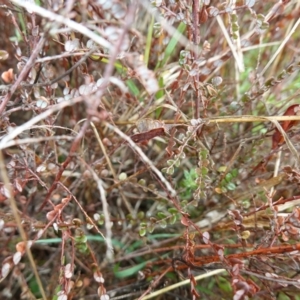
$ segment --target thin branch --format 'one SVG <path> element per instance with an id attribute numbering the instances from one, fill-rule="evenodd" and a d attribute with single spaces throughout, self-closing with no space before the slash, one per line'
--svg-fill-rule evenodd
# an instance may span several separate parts
<path id="1" fill-rule="evenodd" d="M 98 189 L 100 194 L 100 198 L 102 205 L 102 206 L 105 222 L 106 235 L 105 238 L 101 232 L 101 235 L 104 239 L 107 245 L 107 246 L 106 256 L 109 262 L 113 261 L 114 256 L 113 258 L 114 251 L 113 253 L 112 236 L 112 232 L 111 227 L 112 229 L 112 223 L 110 219 L 109 205 L 108 204 L 106 196 L 106 192 L 103 187 L 104 183 L 98 176 L 94 170 L 90 166 L 85 163 L 86 166 L 91 173 L 93 177 L 97 184 Z M 84 211 L 83 207 L 81 209 Z M 86 212 L 83 213 L 86 214 Z"/>
<path id="2" fill-rule="evenodd" d="M 96 128 L 93 122 L 91 122 L 91 125 L 97 140 L 103 153 L 108 165 L 111 172 L 116 183 L 118 182 L 117 174 L 116 173 L 112 165 L 111 161 L 107 152 L 102 141 Z M 132 214 L 133 210 L 131 205 L 126 198 L 123 193 L 121 189 L 119 189 L 119 192 L 124 202 L 126 207 L 130 214 Z"/>
<path id="3" fill-rule="evenodd" d="M 35 4 L 31 2 L 20 0 L 11 0 L 12 2 L 29 10 L 53 22 L 53 24 L 58 23 L 64 24 L 66 26 L 74 30 L 79 32 L 88 37 L 104 48 L 111 48 L 112 46 L 107 40 L 96 34 L 88 29 L 88 28 L 61 15 L 56 14 Z M 50 35 L 51 34 L 55 33 L 52 31 L 50 31 Z"/>
<path id="4" fill-rule="evenodd" d="M 39 288 L 39 290 L 42 296 L 43 300 L 47 299 L 44 288 L 37 270 L 37 267 L 28 243 L 28 239 L 25 231 L 21 222 L 21 218 L 20 218 L 17 206 L 16 201 L 13 195 L 12 187 L 9 180 L 8 174 L 6 169 L 3 154 L 1 150 L 0 153 L 0 174 L 7 191 L 8 191 L 9 195 L 9 197 L 8 197 L 12 213 L 17 224 L 18 229 L 20 233 L 21 237 L 23 241 L 26 245 L 25 250 L 29 260 Z"/>
<path id="5" fill-rule="evenodd" d="M 187 280 L 184 280 L 175 284 L 171 285 L 159 290 L 152 293 L 142 298 L 144 300 L 152 299 L 152 298 L 165 293 L 169 291 L 177 288 L 188 284 L 190 283 L 190 279 L 185 279 Z M 199 275 L 194 278 L 196 281 L 200 281 L 201 280 L 227 271 L 224 269 L 218 269 L 207 273 Z"/>
<path id="6" fill-rule="evenodd" d="M 28 73 L 33 66 L 38 55 L 44 44 L 46 40 L 44 36 L 43 36 L 32 53 L 26 64 L 22 70 L 20 74 L 8 93 L 3 101 L 0 106 L 0 115 L 2 114 L 8 102 L 9 101 L 19 85 L 25 78 L 28 74 Z"/>
<path id="7" fill-rule="evenodd" d="M 79 61 L 78 61 L 70 68 L 62 74 L 49 82 L 40 83 L 30 84 L 24 84 L 24 86 L 50 86 L 55 83 L 59 81 L 65 77 L 87 60 L 88 57 L 95 51 L 96 51 L 96 48 L 93 48 L 86 52 L 83 57 L 81 57 Z"/>
<path id="8" fill-rule="evenodd" d="M 74 139 L 75 138 L 71 136 L 61 135 L 62 136 L 57 136 L 41 137 L 31 138 L 17 139 L 11 141 L 6 144 L 6 148 L 8 148 L 14 146 L 26 144 L 32 144 L 42 142 L 50 141 L 69 140 L 69 141 Z"/>
<path id="9" fill-rule="evenodd" d="M 170 193 L 171 197 L 175 197 L 177 194 L 170 184 L 163 175 L 155 166 L 151 160 L 147 157 L 141 149 L 136 143 L 132 141 L 132 139 L 121 131 L 121 130 L 114 126 L 106 122 L 105 121 L 105 125 L 109 128 L 114 131 L 123 139 L 128 142 L 131 147 L 138 153 L 143 161 L 158 177 L 165 186 Z"/>
<path id="10" fill-rule="evenodd" d="M 34 117 L 22 125 L 19 126 L 10 131 L 10 132 L 2 137 L 0 143 L 0 150 L 7 148 L 7 144 L 23 132 L 30 129 L 33 125 L 45 119 L 50 116 L 55 112 L 61 110 L 66 107 L 70 106 L 76 103 L 83 101 L 83 97 L 82 96 L 61 102 L 57 105 L 51 106 L 45 111 L 38 115 Z"/>
<path id="11" fill-rule="evenodd" d="M 221 29 L 228 44 L 231 50 L 237 64 L 239 71 L 240 72 L 244 72 L 244 65 L 241 59 L 238 54 L 234 44 L 233 44 L 229 35 L 227 31 L 223 22 L 222 18 L 218 15 L 216 18 L 217 21 Z"/>
<path id="12" fill-rule="evenodd" d="M 272 64 L 278 55 L 283 49 L 288 41 L 292 35 L 296 30 L 300 23 L 300 18 L 298 18 L 298 19 L 294 26 L 293 27 L 284 39 L 274 54 L 268 62 L 264 69 L 260 72 L 260 75 L 261 77 Z"/>

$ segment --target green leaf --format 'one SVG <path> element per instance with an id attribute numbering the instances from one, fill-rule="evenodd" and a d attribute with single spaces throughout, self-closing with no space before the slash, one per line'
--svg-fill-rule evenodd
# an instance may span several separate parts
<path id="1" fill-rule="evenodd" d="M 139 229 L 139 234 L 141 237 L 145 236 L 147 231 L 145 227 L 143 227 Z"/>
<path id="2" fill-rule="evenodd" d="M 218 277 L 218 284 L 221 290 L 222 290 L 226 292 L 231 292 L 232 290 L 230 283 L 226 278 L 222 277 Z"/>
<path id="3" fill-rule="evenodd" d="M 174 160 L 170 159 L 171 160 L 167 160 L 167 165 L 170 166 L 174 164 Z"/>
<path id="4" fill-rule="evenodd" d="M 148 225 L 144 222 L 141 222 L 140 225 L 140 227 L 144 228 Z"/>
<path id="5" fill-rule="evenodd" d="M 188 204 L 187 200 L 182 200 L 184 201 L 180 201 L 182 202 L 180 203 L 182 207 L 184 207 Z"/>
<path id="6" fill-rule="evenodd" d="M 75 239 L 75 243 L 86 243 L 87 241 L 87 237 L 84 235 L 79 235 L 81 236 L 76 236 Z"/>
<path id="7" fill-rule="evenodd" d="M 165 172 L 169 175 L 173 175 L 174 173 L 174 167 L 169 167 L 168 169 L 167 167 L 167 172 Z"/>
<path id="8" fill-rule="evenodd" d="M 126 84 L 128 88 L 133 95 L 137 97 L 138 96 L 140 95 L 140 92 L 138 88 L 135 83 L 132 80 L 128 79 L 130 80 L 126 80 Z"/>
<path id="9" fill-rule="evenodd" d="M 222 193 L 226 193 L 227 191 L 228 190 L 224 187 L 221 188 L 222 192 Z"/>
<path id="10" fill-rule="evenodd" d="M 171 207 L 172 208 L 168 208 L 168 212 L 172 214 L 174 214 L 175 212 L 175 214 L 179 211 L 175 208 Z"/>
<path id="11" fill-rule="evenodd" d="M 165 228 L 167 227 L 167 222 L 165 220 L 161 220 L 159 223 L 159 226 L 164 229 Z"/>
<path id="12" fill-rule="evenodd" d="M 137 272 L 144 268 L 146 266 L 147 262 L 148 261 L 146 261 L 139 264 L 135 265 L 132 267 L 119 271 L 114 270 L 114 273 L 117 278 L 124 278 L 129 277 L 133 275 L 137 274 Z"/>
<path id="13" fill-rule="evenodd" d="M 232 175 L 235 179 L 238 175 L 238 169 L 233 169 L 231 172 Z"/>
<path id="14" fill-rule="evenodd" d="M 232 181 L 233 177 L 231 173 L 227 173 L 225 177 L 226 181 L 228 182 Z"/>
<path id="15" fill-rule="evenodd" d="M 222 187 L 226 186 L 227 184 L 227 183 L 226 179 L 223 179 L 220 183 Z"/>
<path id="16" fill-rule="evenodd" d="M 146 214 L 142 211 L 139 211 L 137 215 L 138 220 L 139 219 L 143 219 L 145 215 Z"/>
<path id="17" fill-rule="evenodd" d="M 182 171 L 184 172 L 184 176 L 186 179 L 190 178 L 190 173 L 186 170 Z"/>
<path id="18" fill-rule="evenodd" d="M 156 65 L 155 69 L 162 67 L 166 64 L 169 59 L 174 52 L 174 50 L 178 43 L 179 37 L 185 30 L 186 28 L 186 24 L 182 22 L 181 22 L 177 28 L 177 32 L 173 35 L 167 47 L 166 47 L 163 60 Z"/>
<path id="19" fill-rule="evenodd" d="M 155 224 L 153 223 L 154 224 L 149 224 L 147 228 L 148 232 L 151 233 L 153 232 L 155 228 Z"/>
<path id="20" fill-rule="evenodd" d="M 230 182 L 226 185 L 226 188 L 231 191 L 235 190 L 236 189 L 236 185 L 234 183 Z"/>
<path id="21" fill-rule="evenodd" d="M 164 89 L 164 82 L 163 77 L 159 77 L 158 83 L 159 85 L 160 90 L 157 90 L 159 91 L 155 94 L 155 98 L 158 99 L 162 98 L 164 95 L 165 94 Z M 161 111 L 161 109 L 158 110 Z"/>
<path id="22" fill-rule="evenodd" d="M 166 214 L 162 212 L 157 212 L 157 216 L 159 219 L 163 219 L 166 218 Z"/>
<path id="23" fill-rule="evenodd" d="M 150 26 L 149 24 L 148 30 L 146 42 L 146 44 L 144 58 L 145 65 L 148 66 L 149 59 L 151 50 L 152 39 L 153 33 L 154 20 L 154 16 L 152 16 Z"/>
<path id="24" fill-rule="evenodd" d="M 162 173 L 167 173 L 168 168 L 164 167 L 166 168 L 164 168 L 160 171 L 162 171 Z"/>
<path id="25" fill-rule="evenodd" d="M 147 236 L 149 240 L 158 239 L 163 239 L 176 237 L 180 237 L 181 235 L 182 234 L 166 233 L 159 233 L 157 234 L 149 235 Z"/>
<path id="26" fill-rule="evenodd" d="M 219 167 L 217 171 L 220 173 L 222 173 L 226 171 L 227 167 L 226 166 L 223 166 Z"/>
<path id="27" fill-rule="evenodd" d="M 201 174 L 202 172 L 202 175 L 207 175 L 209 170 L 207 169 L 209 168 L 204 167 L 203 166 L 201 172 L 202 170 Z"/>
<path id="28" fill-rule="evenodd" d="M 206 159 L 208 155 L 208 150 L 204 149 L 199 152 L 199 156 L 203 159 Z"/>
<path id="29" fill-rule="evenodd" d="M 169 220 L 169 224 L 173 225 L 173 223 L 174 225 L 177 220 L 177 217 L 175 213 L 174 216 L 173 214 Z"/>
<path id="30" fill-rule="evenodd" d="M 145 179 L 141 179 L 138 181 L 138 185 L 139 184 L 143 186 L 147 185 L 146 184 L 146 180 Z"/>

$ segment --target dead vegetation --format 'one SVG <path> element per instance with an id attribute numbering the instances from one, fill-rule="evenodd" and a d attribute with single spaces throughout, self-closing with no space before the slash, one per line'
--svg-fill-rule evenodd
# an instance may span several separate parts
<path id="1" fill-rule="evenodd" d="M 211 299 L 299 299 L 300 170 L 299 165 L 299 86 L 300 1 L 181 1 L 56 0 L 40 1 L 5 0 L 0 6 L 0 68 L 1 74 L 0 97 L 1 130 L 0 145 L 0 217 L 1 299 Z"/>

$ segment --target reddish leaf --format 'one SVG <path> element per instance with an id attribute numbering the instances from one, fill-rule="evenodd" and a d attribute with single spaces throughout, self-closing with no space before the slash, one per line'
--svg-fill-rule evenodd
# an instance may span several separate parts
<path id="1" fill-rule="evenodd" d="M 207 20 L 208 18 L 208 14 L 205 6 L 203 4 L 203 6 L 200 12 L 199 13 L 199 22 L 200 24 L 204 24 Z"/>
<path id="2" fill-rule="evenodd" d="M 10 69 L 2 73 L 1 77 L 2 79 L 5 83 L 9 83 L 13 82 L 14 78 L 13 70 L 11 67 Z"/>
<path id="3" fill-rule="evenodd" d="M 276 149 L 277 148 L 283 144 L 285 142 L 283 137 L 279 130 L 276 127 L 272 139 L 272 150 Z M 289 107 L 284 114 L 284 116 L 292 116 L 299 115 L 300 111 L 300 105 L 296 104 Z M 298 123 L 299 121 L 292 120 L 290 121 L 287 120 L 287 121 L 280 122 L 280 124 L 285 132 L 286 132 L 291 129 L 294 125 Z"/>
<path id="4" fill-rule="evenodd" d="M 163 135 L 165 132 L 164 128 L 157 128 L 149 131 L 132 135 L 131 138 L 134 142 L 138 143 L 149 140 L 155 137 Z"/>
<path id="5" fill-rule="evenodd" d="M 186 216 L 182 216 L 181 220 L 181 224 L 187 227 L 189 226 L 189 222 L 187 217 Z"/>

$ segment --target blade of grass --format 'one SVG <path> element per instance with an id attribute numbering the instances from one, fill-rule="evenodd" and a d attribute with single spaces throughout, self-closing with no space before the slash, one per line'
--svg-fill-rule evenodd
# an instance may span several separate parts
<path id="1" fill-rule="evenodd" d="M 129 79 L 125 81 L 127 86 L 132 94 L 137 97 L 140 95 L 140 92 L 138 88 L 134 82 L 133 80 Z M 114 66 L 118 72 L 118 73 L 122 74 L 127 72 L 127 68 L 124 66 L 119 62 L 115 62 L 114 65 Z M 101 62 L 107 63 L 110 61 L 106 58 L 102 58 Z"/>
<path id="2" fill-rule="evenodd" d="M 238 67 L 239 72 L 244 72 L 244 65 L 243 61 L 239 55 L 238 56 L 237 50 L 235 46 L 232 42 L 230 37 L 228 33 L 221 17 L 217 15 L 216 19 L 220 27 L 227 42 L 232 52 L 234 58 Z"/>
<path id="3" fill-rule="evenodd" d="M 174 34 L 165 50 L 164 57 L 162 61 L 158 62 L 155 68 L 155 70 L 164 66 L 173 53 L 173 52 L 177 45 L 179 40 L 179 38 L 186 28 L 186 24 L 182 22 L 181 22 L 177 28 L 177 33 L 179 34 Z"/>
<path id="4" fill-rule="evenodd" d="M 124 269 L 124 270 L 119 271 L 118 272 L 116 268 L 113 269 L 114 273 L 117 278 L 124 278 L 129 277 L 135 274 L 139 271 L 145 267 L 148 262 L 146 261 L 139 264 L 137 264 L 132 267 Z"/>
<path id="5" fill-rule="evenodd" d="M 296 30 L 300 23 L 300 18 L 299 18 L 292 28 L 288 33 L 284 39 L 281 44 L 278 48 L 274 54 L 268 61 L 268 62 L 263 70 L 261 71 L 260 75 L 261 77 L 272 64 L 276 58 L 283 49 L 289 40 L 292 35 Z"/>
<path id="6" fill-rule="evenodd" d="M 177 288 L 188 284 L 191 282 L 190 279 L 187 279 L 183 281 L 177 283 L 163 288 L 152 293 L 148 295 L 143 297 L 143 300 L 150 299 L 154 298 L 167 292 Z M 202 279 L 216 275 L 220 273 L 226 272 L 226 270 L 224 269 L 218 269 L 207 273 L 199 275 L 195 277 L 195 280 L 198 281 Z"/>
<path id="7" fill-rule="evenodd" d="M 138 97 L 140 94 L 140 92 L 138 88 L 134 82 L 130 79 L 128 79 L 127 81 L 126 79 L 126 84 L 131 93 L 136 97 Z"/>
<path id="8" fill-rule="evenodd" d="M 149 59 L 151 47 L 152 38 L 153 32 L 154 20 L 154 16 L 152 16 L 148 32 L 147 37 L 145 50 L 144 59 L 145 65 L 148 66 Z"/>

